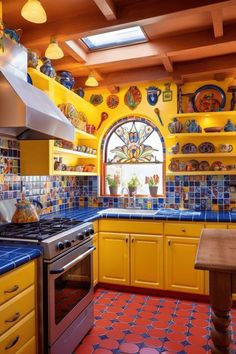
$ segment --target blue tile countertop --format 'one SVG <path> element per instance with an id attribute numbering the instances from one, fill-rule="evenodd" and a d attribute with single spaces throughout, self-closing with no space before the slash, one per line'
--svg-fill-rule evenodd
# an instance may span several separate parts
<path id="1" fill-rule="evenodd" d="M 0 242 L 0 275 L 9 271 L 38 257 L 42 254 L 41 248 L 40 246 L 30 245 L 25 245 L 18 243 L 16 243 Z"/>
<path id="2" fill-rule="evenodd" d="M 111 213 L 113 214 L 106 213 L 102 215 L 97 212 L 104 210 L 106 208 L 72 208 L 59 212 L 46 215 L 44 217 L 50 218 L 57 217 L 66 217 L 81 221 L 92 221 L 103 218 L 112 218 L 138 220 L 161 220 L 192 221 L 199 222 L 197 221 L 212 222 L 223 222 L 232 223 L 236 222 L 236 212 L 221 211 L 217 212 L 211 211 L 178 210 L 172 209 L 158 209 L 155 215 L 149 215 L 140 213 L 132 214 L 119 213 L 119 209 L 117 207 L 117 214 Z"/>

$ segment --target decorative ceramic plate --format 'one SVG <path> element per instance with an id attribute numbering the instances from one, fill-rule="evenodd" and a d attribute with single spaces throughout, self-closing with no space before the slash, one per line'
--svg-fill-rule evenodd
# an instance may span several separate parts
<path id="1" fill-rule="evenodd" d="M 196 153 L 197 151 L 197 146 L 191 143 L 186 143 L 188 144 L 183 145 L 181 150 L 183 154 L 185 154 Z"/>
<path id="2" fill-rule="evenodd" d="M 202 143 L 198 146 L 198 149 L 201 154 L 202 153 L 213 153 L 215 150 L 215 146 L 210 142 L 204 142 Z"/>
<path id="3" fill-rule="evenodd" d="M 116 95 L 109 95 L 107 98 L 107 106 L 111 109 L 113 109 L 117 107 L 119 103 L 119 97 Z"/>
<path id="4" fill-rule="evenodd" d="M 179 170 L 179 162 L 175 160 L 171 160 L 171 162 L 168 167 L 170 171 L 175 172 Z"/>
<path id="5" fill-rule="evenodd" d="M 199 164 L 199 170 L 202 171 L 209 171 L 210 167 L 210 163 L 209 165 L 208 161 L 201 161 Z"/>
<path id="6" fill-rule="evenodd" d="M 214 171 L 226 170 L 224 169 L 226 169 L 224 164 L 220 161 L 216 161 L 212 163 L 210 169 Z"/>
<path id="7" fill-rule="evenodd" d="M 206 127 L 208 128 L 204 128 L 204 130 L 206 133 L 215 132 L 221 132 L 223 129 L 223 127 Z"/>
<path id="8" fill-rule="evenodd" d="M 196 160 L 190 160 L 186 162 L 187 170 L 188 171 L 197 171 L 199 168 L 199 162 Z"/>
<path id="9" fill-rule="evenodd" d="M 215 112 L 223 110 L 224 107 L 226 102 L 226 96 L 223 90 L 219 87 L 215 85 L 204 85 L 195 91 L 195 93 L 193 97 L 193 106 L 195 111 L 198 112 Z"/>
<path id="10" fill-rule="evenodd" d="M 134 110 L 140 103 L 142 99 L 142 95 L 140 90 L 139 90 L 137 86 L 130 86 L 128 90 L 125 95 L 124 99 L 124 103 L 131 109 Z"/>
<path id="11" fill-rule="evenodd" d="M 96 106 L 102 103 L 103 101 L 103 96 L 99 94 L 92 94 L 90 97 L 90 103 L 94 105 L 95 106 Z"/>

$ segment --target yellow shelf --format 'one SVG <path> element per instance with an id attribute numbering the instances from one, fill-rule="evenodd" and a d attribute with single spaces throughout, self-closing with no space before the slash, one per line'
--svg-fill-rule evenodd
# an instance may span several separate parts
<path id="1" fill-rule="evenodd" d="M 75 133 L 79 138 L 84 139 L 88 139 L 95 140 L 98 138 L 95 135 L 91 134 L 88 133 L 82 130 L 75 128 Z"/>
<path id="2" fill-rule="evenodd" d="M 225 116 L 230 117 L 228 116 L 232 117 L 235 116 L 236 118 L 236 111 L 221 111 L 217 112 L 200 112 L 186 113 L 176 114 L 175 117 L 182 118 L 191 118 L 198 117 L 196 118 L 203 117 L 201 118 L 212 117 L 221 117 Z"/>
<path id="3" fill-rule="evenodd" d="M 212 157 L 218 158 L 219 157 L 236 157 L 236 153 L 219 153 L 215 152 L 217 153 L 203 153 L 185 154 L 173 154 L 169 156 L 172 158 L 186 158 L 191 159 L 195 157 L 197 158 Z"/>
<path id="4" fill-rule="evenodd" d="M 236 175 L 236 170 L 230 171 L 192 171 L 174 172 L 167 172 L 167 176 L 175 176 L 194 175 L 192 176 L 199 175 Z"/>
<path id="5" fill-rule="evenodd" d="M 96 176 L 99 175 L 95 172 L 85 172 L 69 171 L 55 171 L 54 170 L 53 175 L 62 176 Z"/>
<path id="6" fill-rule="evenodd" d="M 79 158 L 87 158 L 96 159 L 97 157 L 97 155 L 91 154 L 86 153 L 72 150 L 56 147 L 54 147 L 54 154 L 60 155 L 62 154 L 75 155 Z"/>
<path id="7" fill-rule="evenodd" d="M 236 135 L 236 131 L 232 132 L 222 132 L 204 133 L 182 133 L 170 134 L 169 133 L 168 138 L 181 138 L 185 137 L 189 138 L 196 137 L 208 137 L 206 138 L 212 137 L 216 137 L 214 136 L 221 137 L 235 137 Z"/>

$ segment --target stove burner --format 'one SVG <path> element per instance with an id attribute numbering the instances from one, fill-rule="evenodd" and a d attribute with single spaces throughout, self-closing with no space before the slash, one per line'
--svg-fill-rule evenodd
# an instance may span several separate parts
<path id="1" fill-rule="evenodd" d="M 54 218 L 50 219 L 42 219 L 38 222 L 34 223 L 18 224 L 10 224 L 4 225 L 0 227 L 0 237 L 5 237 L 10 239 L 12 238 L 34 240 L 38 240 L 40 241 L 57 234 L 70 229 L 82 223 L 81 222 L 67 218 Z"/>

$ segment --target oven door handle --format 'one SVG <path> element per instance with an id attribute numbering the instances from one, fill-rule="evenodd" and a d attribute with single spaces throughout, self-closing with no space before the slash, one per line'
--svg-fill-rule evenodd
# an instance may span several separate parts
<path id="1" fill-rule="evenodd" d="M 96 248 L 95 246 L 91 246 L 88 250 L 70 262 L 69 261 L 66 265 L 61 268 L 57 269 L 52 269 L 50 272 L 50 274 L 57 274 L 62 273 L 75 264 L 82 260 L 87 256 L 93 252 Z"/>

